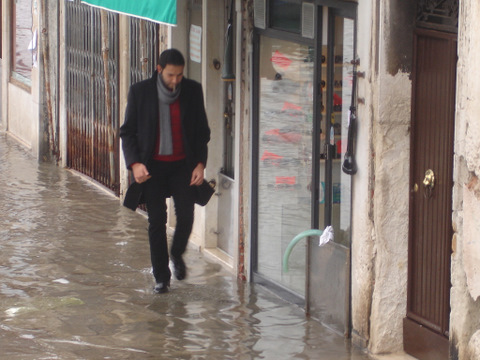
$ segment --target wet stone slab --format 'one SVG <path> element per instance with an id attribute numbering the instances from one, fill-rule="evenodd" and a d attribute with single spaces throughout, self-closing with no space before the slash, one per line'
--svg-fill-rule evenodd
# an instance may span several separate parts
<path id="1" fill-rule="evenodd" d="M 12 360 L 37 359 L 313 359 L 327 360 L 367 359 L 366 355 L 350 346 L 342 337 L 324 328 L 316 321 L 306 318 L 302 309 L 283 301 L 260 286 L 237 282 L 234 276 L 219 265 L 204 258 L 201 253 L 189 249 L 185 260 L 190 269 L 188 279 L 182 282 L 172 280 L 171 292 L 161 295 L 153 295 L 145 217 L 122 207 L 118 200 L 70 172 L 50 164 L 40 164 L 12 139 L 0 133 L 0 268 L 0 358 Z"/>

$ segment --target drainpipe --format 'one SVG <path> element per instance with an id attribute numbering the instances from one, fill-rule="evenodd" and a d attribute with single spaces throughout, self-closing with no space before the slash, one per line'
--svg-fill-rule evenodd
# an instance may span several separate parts
<path id="1" fill-rule="evenodd" d="M 106 109 L 107 123 L 107 130 L 108 146 L 109 156 L 110 178 L 110 184 L 113 184 L 115 177 L 114 146 L 114 140 L 113 142 L 114 134 L 112 117 L 111 104 L 112 102 L 111 97 L 109 73 L 109 49 L 108 45 L 109 41 L 108 28 L 108 15 L 107 11 L 102 9 L 101 12 L 101 20 L 102 42 L 102 47 L 104 71 L 104 85 Z"/>
<path id="2" fill-rule="evenodd" d="M 42 20 L 41 29 L 41 44 L 43 60 L 44 83 L 46 96 L 46 102 L 48 118 L 48 125 L 49 149 L 54 156 L 56 161 L 58 162 L 59 158 L 58 146 L 57 145 L 56 126 L 54 126 L 53 112 L 52 107 L 52 101 L 50 81 L 49 68 L 50 61 L 49 54 L 48 30 L 45 26 L 47 23 L 47 0 L 41 0 L 41 22 Z"/>
<path id="3" fill-rule="evenodd" d="M 246 1 L 237 0 L 235 3 L 237 16 L 236 17 L 236 37 L 235 41 L 236 47 L 236 72 L 239 79 L 236 83 L 236 103 L 235 113 L 238 114 L 236 121 L 236 126 L 238 130 L 238 144 L 235 149 L 238 156 L 238 195 L 238 251 L 237 274 L 238 279 L 245 282 L 251 274 L 246 265 L 248 254 L 244 253 L 249 248 L 245 245 L 248 238 L 245 230 L 248 220 L 245 210 L 249 206 L 245 206 L 245 201 L 244 192 L 248 185 L 249 178 L 245 176 L 244 166 L 248 163 L 248 158 L 242 150 L 245 141 L 248 141 L 248 135 L 244 136 L 245 123 L 250 114 L 246 115 L 246 100 L 244 96 L 245 92 L 248 91 L 248 77 L 251 73 L 250 65 L 251 52 L 247 50 L 249 45 L 248 42 L 249 37 L 244 38 L 244 34 L 248 34 L 251 29 L 249 25 L 252 6 L 252 0 Z"/>

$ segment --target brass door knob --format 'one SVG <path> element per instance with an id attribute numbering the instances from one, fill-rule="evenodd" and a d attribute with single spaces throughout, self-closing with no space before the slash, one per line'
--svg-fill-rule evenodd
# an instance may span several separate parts
<path id="1" fill-rule="evenodd" d="M 435 175 L 433 171 L 434 170 L 428 169 L 425 174 L 425 177 L 423 181 L 424 189 L 424 195 L 426 199 L 430 199 L 432 197 L 433 191 L 435 184 Z"/>
<path id="2" fill-rule="evenodd" d="M 428 169 L 425 174 L 425 177 L 423 181 L 423 185 L 432 189 L 434 188 L 435 182 L 435 175 L 433 171 L 434 170 Z"/>

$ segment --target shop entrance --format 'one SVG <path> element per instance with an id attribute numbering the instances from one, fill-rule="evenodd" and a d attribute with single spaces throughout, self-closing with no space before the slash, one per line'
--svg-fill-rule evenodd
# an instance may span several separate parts
<path id="1" fill-rule="evenodd" d="M 355 5 L 343 3 L 341 8 L 330 7 L 292 1 L 270 1 L 263 10 L 259 4 L 255 5 L 257 32 L 255 43 L 255 65 L 256 93 L 254 133 L 255 145 L 254 163 L 253 266 L 254 280 L 263 283 L 306 308 L 307 312 L 341 333 L 349 336 L 351 176 L 342 172 L 342 162 L 346 149 L 351 106 L 354 97 L 353 84 L 355 56 Z M 309 238 L 295 247 L 288 260 L 288 272 L 284 267 L 284 254 L 291 240 L 298 234 L 309 229 L 324 229 L 331 224 L 334 230 L 334 240 L 319 248 L 319 238 Z M 269 23 L 258 17 L 264 9 Z"/>

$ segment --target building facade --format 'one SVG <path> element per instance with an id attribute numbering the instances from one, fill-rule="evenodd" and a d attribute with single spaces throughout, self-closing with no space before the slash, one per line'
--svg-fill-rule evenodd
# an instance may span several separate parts
<path id="1" fill-rule="evenodd" d="M 261 283 L 304 309 L 311 316 L 375 354 L 406 352 L 420 359 L 477 359 L 480 355 L 480 240 L 478 236 L 480 205 L 478 177 L 480 172 L 478 111 L 480 91 L 475 55 L 480 52 L 478 24 L 480 6 L 476 0 L 376 0 L 247 0 L 177 0 L 177 27 L 168 27 L 89 7 L 77 1 L 20 0 L 2 2 L 2 128 L 17 138 L 40 159 L 50 159 L 93 178 L 122 199 L 130 179 L 122 160 L 118 137 L 129 84 L 151 75 L 159 51 L 170 46 L 180 49 L 187 58 L 186 75 L 202 83 L 212 135 L 206 178 L 217 180 L 217 193 L 205 208 L 198 208 L 192 243 L 245 280 Z M 333 237 L 323 246 L 310 230 L 323 230 L 332 225 Z"/>

